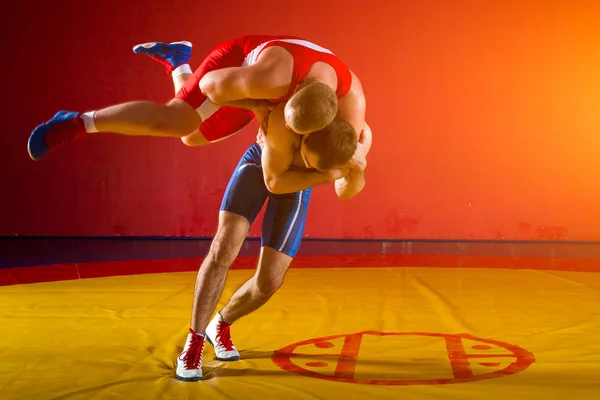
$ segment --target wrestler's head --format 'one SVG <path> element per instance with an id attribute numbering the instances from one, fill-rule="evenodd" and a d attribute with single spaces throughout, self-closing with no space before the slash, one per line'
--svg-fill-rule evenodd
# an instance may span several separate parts
<path id="1" fill-rule="evenodd" d="M 302 139 L 300 152 L 307 168 L 318 169 L 316 170 L 324 171 L 342 167 L 351 159 L 355 152 L 357 147 L 357 136 L 353 127 L 347 122 L 339 118 L 335 118 L 331 123 L 324 128 L 316 132 L 306 135 Z"/>
<path id="2" fill-rule="evenodd" d="M 338 110 L 338 100 L 335 91 L 326 84 L 318 80 L 305 80 L 299 85 L 294 94 L 287 102 L 284 111 L 286 126 L 293 131 L 299 134 L 306 134 L 320 130 L 327 126 L 336 117 Z"/>

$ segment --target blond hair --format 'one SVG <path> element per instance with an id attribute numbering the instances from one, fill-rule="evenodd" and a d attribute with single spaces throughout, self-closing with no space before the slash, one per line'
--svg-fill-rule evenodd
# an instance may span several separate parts
<path id="1" fill-rule="evenodd" d="M 298 133 L 311 133 L 323 129 L 333 121 L 337 114 L 338 110 L 338 101 L 336 93 L 333 89 L 326 84 L 320 81 L 312 81 L 306 84 L 291 97 L 288 101 L 285 108 L 285 117 L 287 125 L 293 130 Z"/>

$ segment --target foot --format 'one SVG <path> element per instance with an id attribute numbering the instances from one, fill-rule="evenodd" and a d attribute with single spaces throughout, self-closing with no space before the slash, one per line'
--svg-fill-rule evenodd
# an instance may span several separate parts
<path id="1" fill-rule="evenodd" d="M 233 343 L 230 334 L 230 328 L 231 324 L 223 320 L 219 312 L 216 315 L 206 328 L 205 335 L 207 340 L 215 349 L 216 359 L 222 361 L 235 361 L 240 360 L 240 355 Z"/>
<path id="2" fill-rule="evenodd" d="M 202 368 L 202 356 L 204 345 L 204 336 L 197 334 L 191 329 L 190 329 L 184 349 L 177 359 L 176 378 L 183 381 L 198 381 L 203 379 Z"/>
<path id="3" fill-rule="evenodd" d="M 50 120 L 37 126 L 30 135 L 28 142 L 28 153 L 33 160 L 39 160 L 51 150 L 70 140 L 81 137 L 86 135 L 85 127 L 79 113 L 66 111 L 59 112 Z"/>
<path id="4" fill-rule="evenodd" d="M 188 64 L 191 56 L 192 45 L 191 42 L 183 41 L 179 42 L 168 43 L 158 42 L 150 42 L 136 45 L 133 49 L 133 53 L 146 55 L 165 66 L 167 74 L 170 75 L 173 70 L 179 66 L 184 64 Z"/>

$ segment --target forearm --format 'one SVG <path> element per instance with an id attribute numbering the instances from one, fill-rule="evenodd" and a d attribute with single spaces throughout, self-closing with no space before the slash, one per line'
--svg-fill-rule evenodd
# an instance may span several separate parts
<path id="1" fill-rule="evenodd" d="M 331 182 L 332 180 L 330 175 L 326 173 L 317 171 L 288 170 L 276 177 L 266 177 L 265 180 L 268 190 L 275 194 L 295 193 L 312 187 Z"/>
<path id="2" fill-rule="evenodd" d="M 364 170 L 359 172 L 353 170 L 350 175 L 335 181 L 335 190 L 337 195 L 340 200 L 348 200 L 352 198 L 362 191 L 366 184 L 365 174 Z"/>

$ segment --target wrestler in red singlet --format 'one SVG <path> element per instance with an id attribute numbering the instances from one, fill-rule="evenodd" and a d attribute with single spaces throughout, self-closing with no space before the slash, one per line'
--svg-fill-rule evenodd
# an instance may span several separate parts
<path id="1" fill-rule="evenodd" d="M 252 111 L 235 107 L 220 107 L 213 104 L 200 90 L 199 83 L 203 76 L 210 71 L 229 67 L 250 66 L 257 62 L 259 56 L 264 49 L 275 46 L 282 47 L 289 51 L 293 57 L 293 70 L 288 93 L 283 97 L 270 100 L 277 103 L 286 101 L 293 95 L 297 85 L 303 81 L 313 65 L 317 62 L 324 62 L 332 66 L 336 72 L 338 83 L 336 93 L 338 98 L 344 96 L 349 90 L 352 83 L 352 77 L 349 69 L 329 50 L 301 38 L 290 36 L 279 36 L 247 35 L 224 42 L 213 48 L 195 72 L 193 77 L 189 78 L 176 97 L 185 101 L 198 111 L 203 121 L 200 130 L 205 138 L 211 142 L 223 139 L 237 132 L 253 120 L 255 116 Z"/>
<path id="2" fill-rule="evenodd" d="M 287 101 L 294 93 L 300 83 L 304 80 L 315 63 L 322 62 L 329 64 L 335 70 L 337 77 L 336 92 L 338 99 L 348 93 L 353 83 L 353 75 L 345 65 L 329 50 L 298 37 L 292 36 L 247 35 L 224 42 L 212 49 L 193 75 L 186 82 L 175 97 L 191 105 L 194 111 L 169 103 L 165 106 L 146 101 L 129 102 L 82 113 L 62 110 L 49 120 L 37 126 L 31 134 L 28 143 L 28 151 L 32 159 L 38 160 L 51 150 L 73 139 L 85 137 L 90 133 L 99 133 L 103 132 L 137 136 L 152 136 L 183 137 L 192 133 L 199 128 L 202 135 L 209 143 L 224 139 L 238 132 L 255 118 L 255 114 L 248 109 L 230 106 L 218 106 L 204 95 L 198 84 L 208 72 L 233 67 L 251 66 L 256 63 L 262 51 L 267 48 L 277 46 L 285 49 L 293 56 L 293 68 L 289 83 L 288 93 L 280 98 L 270 100 L 276 103 Z M 138 45 L 133 51 L 145 54 L 164 64 L 168 72 L 187 65 L 191 48 L 189 41 L 170 44 Z M 174 54 L 168 54 L 171 49 Z"/>

